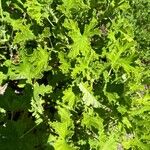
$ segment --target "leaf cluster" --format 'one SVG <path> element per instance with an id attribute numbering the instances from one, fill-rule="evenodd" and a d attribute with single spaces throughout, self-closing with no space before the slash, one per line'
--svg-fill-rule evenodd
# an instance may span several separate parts
<path id="1" fill-rule="evenodd" d="M 0 0 L 0 150 L 56 150 L 92 150 L 149 150 L 150 144 L 150 128 L 149 130 L 150 119 L 149 70 L 149 27 L 149 10 L 150 2 L 147 0 L 126 1 L 112 0 L 51 0 Z"/>

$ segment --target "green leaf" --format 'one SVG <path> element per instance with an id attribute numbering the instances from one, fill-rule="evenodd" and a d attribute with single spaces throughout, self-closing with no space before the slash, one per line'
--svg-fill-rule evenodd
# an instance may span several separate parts
<path id="1" fill-rule="evenodd" d="M 95 98 L 88 90 L 84 85 L 84 84 L 81 83 L 78 85 L 83 94 L 83 99 L 82 97 L 83 103 L 87 106 L 91 106 L 95 108 L 97 108 L 101 106 L 101 105 Z"/>
<path id="2" fill-rule="evenodd" d="M 44 113 L 44 110 L 43 105 L 45 102 L 42 97 L 43 96 L 48 93 L 51 93 L 52 92 L 52 88 L 49 86 L 40 85 L 37 83 L 35 83 L 33 87 L 33 99 L 31 101 L 31 109 L 28 111 L 32 112 L 32 114 L 36 119 L 36 124 L 41 124 L 39 123 L 43 122 L 43 117 L 42 117 Z"/>
<path id="3" fill-rule="evenodd" d="M 2 72 L 0 72 L 0 86 L 2 84 L 3 80 L 5 80 L 7 77 L 7 75 Z"/>
<path id="4" fill-rule="evenodd" d="M 27 40 L 31 40 L 35 39 L 35 35 L 33 33 L 30 29 L 30 26 L 28 25 L 24 26 L 22 25 L 21 31 L 18 31 L 15 36 L 14 38 L 14 42 L 13 40 L 14 44 L 22 44 L 23 43 L 24 44 Z"/>
<path id="5" fill-rule="evenodd" d="M 76 58 L 78 55 L 83 54 L 81 55 L 86 56 L 92 51 L 93 53 L 93 51 L 90 44 L 90 38 L 95 35 L 100 33 L 98 29 L 94 29 L 94 28 L 97 24 L 97 21 L 94 17 L 89 24 L 85 26 L 84 33 L 82 34 L 81 35 L 80 30 L 77 23 L 78 22 L 74 22 L 76 21 L 70 19 L 66 19 L 63 25 L 64 25 L 64 27 L 70 30 L 68 34 L 69 34 L 69 35 L 72 39 L 74 44 L 70 45 L 71 49 L 71 50 L 68 55 L 71 58 Z"/>
<path id="6" fill-rule="evenodd" d="M 63 101 L 63 103 L 69 106 L 69 108 L 73 109 L 75 105 L 76 101 L 76 99 L 75 95 L 72 90 L 72 88 L 69 88 L 67 89 L 63 92 L 64 96 L 62 97 Z"/>
<path id="7" fill-rule="evenodd" d="M 80 10 L 80 9 L 84 10 L 85 8 L 85 10 L 89 8 L 82 0 L 62 0 L 63 4 L 61 5 L 59 5 L 57 9 L 62 11 L 67 17 L 71 17 L 71 15 L 72 17 L 71 10 L 75 10 L 76 12 Z"/>
<path id="8" fill-rule="evenodd" d="M 60 116 L 61 121 L 59 122 L 52 122 L 51 124 L 53 128 L 54 128 L 56 132 L 59 136 L 59 138 L 63 140 L 66 139 L 70 138 L 73 134 L 74 133 L 73 128 L 74 130 L 74 125 L 72 119 L 70 118 L 71 116 L 70 111 L 65 108 L 58 107 L 58 112 Z"/>
<path id="9" fill-rule="evenodd" d="M 103 131 L 104 130 L 103 123 L 103 119 L 98 116 L 98 114 L 94 113 L 95 112 L 91 109 L 88 109 L 88 111 L 83 113 L 82 125 L 86 126 L 87 128 L 91 129 L 91 127 L 95 127 L 93 128 L 100 130 L 98 131 Z"/>
<path id="10" fill-rule="evenodd" d="M 57 140 L 55 144 L 54 145 L 55 149 L 59 150 L 63 150 L 61 149 L 66 150 L 74 150 L 76 149 L 72 147 L 67 143 L 63 140 Z"/>
<path id="11" fill-rule="evenodd" d="M 47 10 L 48 8 L 47 4 L 46 6 L 41 2 L 43 1 L 39 2 L 38 0 L 31 0 L 33 1 L 28 0 L 24 3 L 24 7 L 27 8 L 27 12 L 30 17 L 36 21 L 39 25 L 43 25 L 43 20 L 44 18 L 48 18 L 49 15 Z M 48 3 L 49 1 L 46 3 L 49 4 L 53 1 L 50 0 L 50 3 Z M 46 7 L 47 5 L 47 9 Z"/>
<path id="12" fill-rule="evenodd" d="M 25 50 L 21 50 L 21 54 L 22 62 L 21 61 L 18 65 L 7 63 L 6 66 L 9 66 L 8 76 L 12 79 L 28 79 L 28 82 L 31 82 L 31 79 L 36 78 L 41 78 L 42 74 L 42 72 L 48 70 L 49 53 L 47 50 L 40 47 L 39 47 L 30 55 L 26 54 Z"/>

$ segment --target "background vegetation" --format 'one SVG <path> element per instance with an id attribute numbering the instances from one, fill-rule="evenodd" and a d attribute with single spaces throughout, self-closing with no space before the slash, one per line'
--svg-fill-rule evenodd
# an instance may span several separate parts
<path id="1" fill-rule="evenodd" d="M 3 150 L 150 150 L 150 97 L 149 93 L 150 81 L 149 79 L 150 69 L 150 1 L 148 0 L 56 0 L 0 0 L 0 149 Z"/>

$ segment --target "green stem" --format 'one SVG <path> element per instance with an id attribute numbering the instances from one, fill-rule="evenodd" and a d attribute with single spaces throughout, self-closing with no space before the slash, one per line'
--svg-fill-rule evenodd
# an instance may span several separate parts
<path id="1" fill-rule="evenodd" d="M 0 15 L 3 21 L 4 16 L 3 18 L 3 12 L 1 0 L 0 1 Z"/>

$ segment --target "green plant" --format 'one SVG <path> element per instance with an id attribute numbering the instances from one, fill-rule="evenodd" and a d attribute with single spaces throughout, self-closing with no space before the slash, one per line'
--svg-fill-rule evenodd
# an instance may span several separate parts
<path id="1" fill-rule="evenodd" d="M 149 22 L 148 17 L 149 11 L 147 6 L 142 14 L 143 7 L 150 5 L 149 1 L 144 2 L 141 0 L 134 1 L 104 0 L 99 1 L 95 0 L 60 0 L 56 1 L 50 0 L 11 0 L 0 1 L 0 104 L 0 146 L 2 150 L 32 150 L 36 149 L 53 150 L 79 150 L 118 150 L 122 149 L 131 150 L 149 150 L 150 144 L 150 132 L 149 127 L 150 119 L 149 73 L 149 37 L 147 33 L 149 30 Z M 144 20 L 145 24 L 141 24 L 140 17 Z"/>

